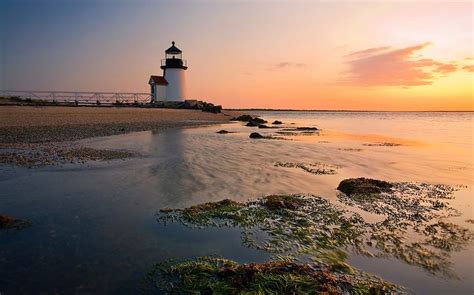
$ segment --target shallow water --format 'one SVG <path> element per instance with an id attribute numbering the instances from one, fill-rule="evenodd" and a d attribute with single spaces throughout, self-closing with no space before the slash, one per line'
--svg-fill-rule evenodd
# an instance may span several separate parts
<path id="1" fill-rule="evenodd" d="M 176 224 L 161 226 L 156 221 L 155 212 L 164 207 L 174 208 L 227 198 L 244 201 L 271 194 L 313 193 L 337 202 L 335 188 L 342 179 L 363 176 L 395 181 L 413 181 L 467 186 L 456 193 L 456 199 L 451 203 L 464 214 L 452 220 L 456 223 L 474 230 L 474 226 L 464 221 L 474 218 L 473 206 L 474 164 L 473 145 L 474 113 L 376 113 L 324 112 L 259 112 L 268 120 L 282 120 L 286 127 L 317 126 L 323 130 L 317 135 L 303 136 L 288 136 L 289 140 L 252 140 L 247 137 L 252 130 L 270 136 L 278 130 L 243 127 L 240 122 L 208 127 L 166 130 L 158 133 L 142 132 L 81 141 L 90 147 L 131 150 L 139 154 L 137 158 L 121 161 L 29 169 L 0 166 L 0 213 L 31 220 L 33 227 L 20 231 L 0 232 L 0 294 L 33 293 L 135 293 L 145 274 L 158 262 L 172 258 L 184 258 L 214 254 L 241 262 L 262 261 L 269 256 L 264 252 L 242 247 L 238 229 L 216 229 L 192 230 Z M 419 268 L 393 259 L 370 258 L 353 255 L 350 259 L 352 265 L 405 286 L 417 293 L 434 293 L 472 294 L 474 290 L 474 248 L 470 248 L 453 254 L 452 260 L 459 279 L 434 276 Z M 277 162 L 319 162 L 341 166 L 336 175 L 314 175 L 299 169 L 273 166 Z M 238 132 L 224 135 L 214 133 L 221 129 Z M 387 142 L 401 145 L 397 146 L 376 146 Z"/>

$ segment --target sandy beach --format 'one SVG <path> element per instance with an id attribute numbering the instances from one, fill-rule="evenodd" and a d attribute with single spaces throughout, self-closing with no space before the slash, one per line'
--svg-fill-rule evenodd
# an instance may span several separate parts
<path id="1" fill-rule="evenodd" d="M 228 122 L 232 116 L 228 114 L 217 114 L 204 112 L 196 110 L 120 107 L 73 107 L 51 106 L 22 106 L 0 105 L 0 163 L 29 167 L 70 163 L 84 163 L 92 161 L 104 161 L 128 158 L 134 156 L 127 151 L 112 149 L 94 149 L 86 148 L 76 141 L 94 137 L 124 134 L 134 132 L 151 130 L 156 131 L 168 128 L 205 125 Z"/>
<path id="2" fill-rule="evenodd" d="M 121 134 L 138 131 L 155 130 L 172 127 L 189 126 L 227 122 L 232 117 L 227 114 L 217 114 L 207 113 L 196 110 L 186 110 L 147 108 L 84 107 L 53 107 L 7 106 L 0 106 L 0 143 L 6 144 L 17 143 L 30 143 L 59 142 L 75 140 L 91 137 Z"/>

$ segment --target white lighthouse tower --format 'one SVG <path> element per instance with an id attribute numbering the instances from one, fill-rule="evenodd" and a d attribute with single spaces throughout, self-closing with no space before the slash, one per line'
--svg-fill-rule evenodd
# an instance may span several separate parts
<path id="1" fill-rule="evenodd" d="M 161 68 L 163 69 L 163 75 L 168 83 L 166 93 L 166 101 L 183 101 L 187 98 L 186 87 L 185 71 L 187 68 L 186 61 L 182 59 L 182 51 L 175 46 L 175 42 L 173 40 L 172 46 L 165 51 L 165 58 L 162 62 Z"/>
<path id="2" fill-rule="evenodd" d="M 173 40 L 172 46 L 165 51 L 165 58 L 161 62 L 161 69 L 163 69 L 163 76 L 151 76 L 149 82 L 151 89 L 151 95 L 154 102 L 159 100 L 170 101 L 184 101 L 187 97 L 186 87 L 185 70 L 187 70 L 186 60 L 182 60 L 182 51 L 175 46 L 175 42 Z"/>

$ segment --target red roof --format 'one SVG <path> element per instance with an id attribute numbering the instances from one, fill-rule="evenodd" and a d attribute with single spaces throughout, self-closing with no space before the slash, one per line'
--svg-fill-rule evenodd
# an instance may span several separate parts
<path id="1" fill-rule="evenodd" d="M 149 84 L 152 84 L 153 81 L 153 84 L 162 85 L 168 85 L 168 83 L 164 77 L 162 76 L 153 76 L 153 75 L 150 77 Z"/>

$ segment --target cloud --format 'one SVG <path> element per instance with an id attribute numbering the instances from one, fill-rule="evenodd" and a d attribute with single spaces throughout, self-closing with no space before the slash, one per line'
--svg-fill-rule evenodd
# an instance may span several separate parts
<path id="1" fill-rule="evenodd" d="M 361 86 L 395 86 L 406 87 L 432 84 L 435 79 L 441 76 L 446 75 L 457 70 L 457 65 L 453 62 L 449 63 L 445 63 L 428 58 L 420 58 L 414 54 L 432 44 L 428 42 L 413 46 L 399 49 L 393 49 L 387 46 L 372 48 L 354 52 L 345 56 L 351 59 L 348 62 L 349 69 L 342 81 L 343 83 Z"/>
<path id="2" fill-rule="evenodd" d="M 448 64 L 439 64 L 436 68 L 439 73 L 447 74 L 453 72 L 455 72 L 457 69 L 457 65 L 455 63 L 452 63 Z"/>
<path id="3" fill-rule="evenodd" d="M 346 55 L 345 57 L 361 57 L 376 53 L 380 52 L 385 51 L 391 48 L 390 46 L 382 46 L 384 47 L 379 47 L 371 48 L 364 50 L 354 52 Z"/>
<path id="4" fill-rule="evenodd" d="M 307 65 L 303 63 L 284 62 L 279 62 L 279 63 L 273 65 L 270 69 L 271 70 L 287 68 L 299 68 L 304 67 Z"/>
<path id="5" fill-rule="evenodd" d="M 466 65 L 465 67 L 464 65 L 462 69 L 469 72 L 474 72 L 474 65 Z"/>

